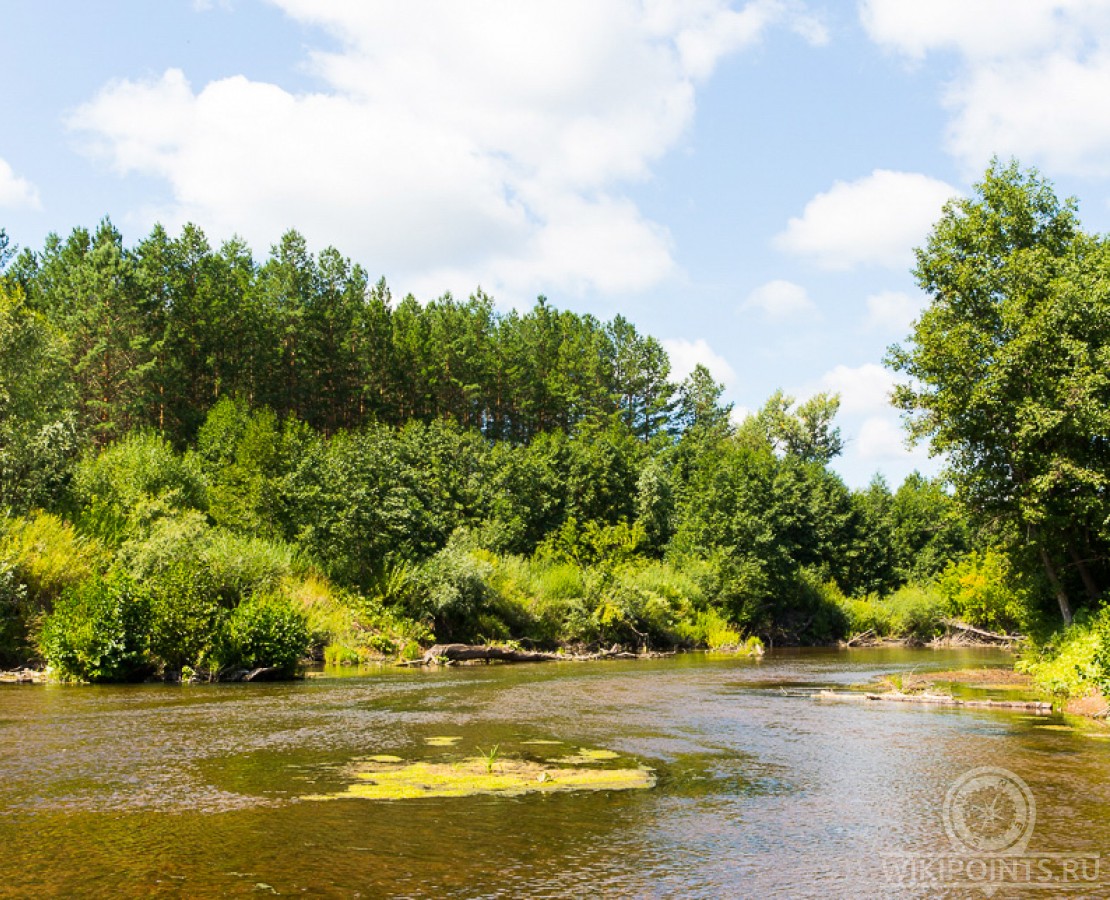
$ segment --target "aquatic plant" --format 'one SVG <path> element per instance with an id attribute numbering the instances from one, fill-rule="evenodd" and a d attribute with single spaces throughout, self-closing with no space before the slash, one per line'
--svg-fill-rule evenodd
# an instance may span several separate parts
<path id="1" fill-rule="evenodd" d="M 487 751 L 483 751 L 479 746 L 478 750 L 481 758 L 486 767 L 487 773 L 492 773 L 495 764 L 498 758 L 500 748 L 500 744 L 496 744 Z"/>

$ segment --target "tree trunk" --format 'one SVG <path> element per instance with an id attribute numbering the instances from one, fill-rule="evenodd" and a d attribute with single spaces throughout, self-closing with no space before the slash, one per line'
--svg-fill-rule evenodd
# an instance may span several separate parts
<path id="1" fill-rule="evenodd" d="M 1073 561 L 1081 577 L 1088 600 L 1094 603 L 1098 600 L 1100 592 L 1094 580 L 1086 563 L 1074 547 L 1070 547 L 1069 551 Z"/>
<path id="2" fill-rule="evenodd" d="M 1055 592 L 1056 596 L 1065 625 L 1071 626 L 1073 618 L 1067 595 L 1060 581 L 1047 551 L 1041 546 L 1040 554 L 1046 573 Z"/>

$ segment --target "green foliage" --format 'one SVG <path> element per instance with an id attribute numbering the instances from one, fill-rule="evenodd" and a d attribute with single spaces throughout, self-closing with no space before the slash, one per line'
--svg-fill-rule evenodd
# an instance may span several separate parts
<path id="1" fill-rule="evenodd" d="M 542 297 L 530 311 L 502 313 L 480 290 L 466 300 L 394 298 L 332 247 L 313 255 L 304 236 L 291 231 L 258 263 L 239 240 L 215 250 L 195 225 L 173 237 L 160 227 L 130 250 L 107 220 L 96 230 L 49 238 L 41 254 L 27 253 L 5 274 L 0 305 L 0 500 L 21 513 L 40 502 L 66 519 L 36 514 L 4 521 L 0 552 L 0 638 L 28 645 L 61 593 L 114 566 L 148 589 L 149 636 L 149 661 L 172 672 L 310 653 L 332 662 L 359 662 L 379 653 L 413 657 L 432 639 L 628 645 L 735 644 L 744 633 L 780 642 L 830 642 L 879 604 L 843 596 L 885 594 L 933 576 L 971 545 L 970 530 L 940 484 L 910 479 L 894 494 L 882 480 L 853 493 L 827 465 L 842 449 L 836 396 L 821 395 L 799 404 L 777 392 L 758 414 L 734 430 L 720 387 L 702 366 L 676 388 L 663 346 L 619 315 L 610 322 L 556 309 Z M 1073 425 L 1100 423 L 1099 367 L 1087 356 L 1078 408 L 1065 429 L 1072 454 L 1059 479 L 1097 470 L 1097 452 L 1081 459 Z M 1051 286 L 1068 310 L 1097 318 L 1100 249 L 1084 243 L 1083 253 L 1060 267 L 1084 287 Z M 1081 559 L 1099 560 L 1106 516 L 1088 475 L 1081 477 L 1090 545 L 1075 548 Z M 917 609 L 897 593 L 881 605 L 885 628 L 928 629 L 900 606 Z M 1036 528 L 1056 527 L 1062 509 L 1046 502 Z M 1049 473 L 1041 472 L 1030 496 L 1056 497 Z M 1075 583 L 1080 567 L 1058 555 L 1066 578 Z M 298 654 L 277 652 L 285 626 Z"/>
<path id="2" fill-rule="evenodd" d="M 950 615 L 945 596 L 930 584 L 910 584 L 900 588 L 885 601 L 890 612 L 891 632 L 899 636 L 911 636 L 923 640 L 928 640 L 944 632 L 943 620 Z"/>
<path id="3" fill-rule="evenodd" d="M 492 571 L 490 564 L 471 551 L 460 536 L 420 566 L 414 577 L 414 589 L 409 595 L 405 612 L 414 619 L 431 621 L 437 640 L 472 640 L 478 638 L 477 629 L 482 616 L 490 610 L 494 597 L 488 581 Z"/>
<path id="4" fill-rule="evenodd" d="M 904 410 L 912 435 L 948 460 L 948 474 L 960 497 L 975 513 L 1007 526 L 1016 537 L 1013 561 L 1040 565 L 1066 624 L 1071 618 L 1075 592 L 1082 591 L 1090 605 L 1110 583 L 1110 542 L 1106 482 L 1110 464 L 1110 387 L 1105 364 L 1110 351 L 1110 285 L 1107 280 L 1110 244 L 1080 232 L 1074 201 L 1060 201 L 1040 174 L 994 160 L 971 197 L 951 200 L 918 257 L 916 279 L 933 300 L 915 324 L 909 345 L 892 349 L 887 363 L 909 377 L 896 389 L 895 402 Z"/>
<path id="5" fill-rule="evenodd" d="M 973 552 L 958 560 L 951 561 L 937 580 L 937 586 L 946 603 L 950 615 L 967 623 L 989 630 L 1008 633 L 1026 630 L 1031 620 L 1030 600 L 1019 573 L 1014 571 L 1007 557 L 997 550 L 989 549 L 982 552 Z"/>
<path id="6" fill-rule="evenodd" d="M 79 519 L 82 529 L 112 544 L 118 544 L 128 537 L 146 534 L 154 522 L 162 517 L 186 510 L 204 510 L 206 503 L 204 483 L 200 475 L 189 461 L 177 454 L 166 440 L 152 433 L 133 433 L 98 452 L 92 451 L 83 458 L 77 468 L 73 484 L 74 497 L 81 510 Z"/>
<path id="7" fill-rule="evenodd" d="M 29 308 L 21 291 L 0 279 L 0 507 L 22 512 L 58 501 L 67 480 L 79 445 L 74 409 L 76 395 L 66 364 L 66 342 L 64 336 L 41 315 Z"/>
<path id="8" fill-rule="evenodd" d="M 12 665 L 25 659 L 27 654 L 26 598 L 27 592 L 26 587 L 17 578 L 14 566 L 8 562 L 0 559 L 0 665 Z"/>
<path id="9" fill-rule="evenodd" d="M 308 650 L 310 639 L 308 622 L 303 609 L 291 599 L 281 594 L 263 594 L 252 597 L 241 604 L 227 617 L 219 653 L 220 661 L 224 666 L 261 667 L 274 667 L 292 673 Z"/>
<path id="10" fill-rule="evenodd" d="M 1086 695 L 1095 689 L 1110 697 L 1110 608 L 1104 608 L 1093 614 L 1082 611 L 1077 615 L 1073 625 L 1057 632 L 1041 643 L 1030 644 L 1017 664 L 1017 668 L 1031 675 L 1037 686 L 1045 692 L 1063 697 L 1077 697 Z"/>
<path id="11" fill-rule="evenodd" d="M 793 398 L 776 391 L 747 426 L 763 437 L 776 451 L 794 456 L 806 462 L 827 463 L 843 451 L 843 443 L 839 429 L 832 424 L 839 409 L 839 395 L 821 393 L 796 406 Z"/>
<path id="12" fill-rule="evenodd" d="M 95 682 L 129 681 L 149 672 L 146 637 L 150 619 L 150 600 L 147 591 L 121 572 L 114 571 L 104 576 L 95 576 L 63 592 L 54 609 L 45 619 L 40 636 L 41 651 L 48 663 L 61 678 Z"/>
<path id="13" fill-rule="evenodd" d="M 86 580 L 106 566 L 109 557 L 98 541 L 80 534 L 71 524 L 53 514 L 37 512 L 25 517 L 6 520 L 0 528 L 0 557 L 13 567 L 15 577 L 27 590 L 27 600 L 34 611 L 48 611 L 64 589 Z"/>
<path id="14" fill-rule="evenodd" d="M 184 669 L 206 670 L 211 668 L 220 643 L 220 632 L 228 613 L 222 604 L 215 580 L 204 567 L 182 561 L 158 573 L 149 583 L 151 597 L 150 650 L 172 672 Z"/>
<path id="15" fill-rule="evenodd" d="M 885 598 L 874 595 L 850 598 L 843 597 L 837 602 L 846 620 L 846 635 L 857 635 L 870 632 L 879 638 L 911 638 L 922 641 L 928 641 L 945 632 L 944 620 L 949 617 L 947 601 L 934 585 L 927 583 L 913 583 L 904 585 Z"/>
<path id="16" fill-rule="evenodd" d="M 588 521 L 582 526 L 575 517 L 569 517 L 560 528 L 551 534 L 537 550 L 538 555 L 557 561 L 571 562 L 581 565 L 615 565 L 632 560 L 645 543 L 645 531 L 639 522 L 630 525 L 626 520 L 610 526 L 596 521 Z"/>
<path id="17" fill-rule="evenodd" d="M 711 650 L 742 646 L 743 634 L 716 610 L 711 608 L 695 614 L 692 620 L 681 622 L 676 630 L 678 635 L 696 646 L 703 646 Z"/>

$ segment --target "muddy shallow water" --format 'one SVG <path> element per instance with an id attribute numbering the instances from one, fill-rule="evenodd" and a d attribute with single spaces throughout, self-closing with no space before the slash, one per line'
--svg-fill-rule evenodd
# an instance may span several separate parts
<path id="1" fill-rule="evenodd" d="M 997 651 L 848 650 L 776 651 L 759 660 L 691 655 L 659 660 L 333 673 L 286 685 L 83 687 L 0 686 L 0 897 L 199 897 L 293 895 L 320 897 L 565 897 L 569 896 L 766 897 L 935 896 L 938 883 L 912 885 L 890 869 L 890 859 L 947 858 L 957 850 L 945 826 L 945 796 L 959 776 L 978 766 L 1002 767 L 1022 778 L 1036 804 L 1024 854 L 1110 854 L 1110 733 L 1064 717 L 881 704 L 827 704 L 805 697 L 806 689 L 861 684 L 880 673 L 1009 664 Z M 604 748 L 625 764 L 651 767 L 657 784 L 649 790 L 550 793 L 383 801 L 354 798 L 320 802 L 302 798 L 344 791 L 354 761 L 377 755 L 431 763 L 471 757 L 495 745 L 511 756 L 551 741 L 568 748 Z M 1037 895 L 1110 896 L 1110 875 L 1062 884 Z M 952 896 L 985 896 L 976 883 L 954 879 Z M 1003 886 L 995 896 L 1026 896 L 1031 889 Z M 981 696 L 1011 696 L 1003 686 Z"/>

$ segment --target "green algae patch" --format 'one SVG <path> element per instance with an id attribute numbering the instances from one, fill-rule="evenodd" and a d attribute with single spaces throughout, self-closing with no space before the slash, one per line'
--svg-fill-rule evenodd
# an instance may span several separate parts
<path id="1" fill-rule="evenodd" d="M 535 739 L 521 742 L 524 745 L 561 745 L 565 742 L 556 740 Z"/>
<path id="2" fill-rule="evenodd" d="M 573 765 L 586 765 L 592 763 L 611 760 L 618 758 L 618 754 L 610 750 L 598 749 L 579 748 L 579 752 L 576 754 L 559 758 L 554 758 L 550 761 Z"/>
<path id="3" fill-rule="evenodd" d="M 617 791 L 653 788 L 656 782 L 654 771 L 642 766 L 627 768 L 600 768 L 595 766 L 557 765 L 521 759 L 499 759 L 492 767 L 484 757 L 474 757 L 452 763 L 423 761 L 401 764 L 380 762 L 353 772 L 357 780 L 345 789 L 333 794 L 304 796 L 304 800 L 327 800 L 353 798 L 376 800 L 394 800 L 461 797 L 484 795 L 511 797 L 531 793 L 556 793 L 576 791 Z"/>
<path id="4" fill-rule="evenodd" d="M 425 744 L 434 747 L 449 747 L 453 746 L 462 740 L 461 736 L 433 736 L 425 739 Z"/>
<path id="5" fill-rule="evenodd" d="M 401 757 L 393 755 L 382 754 L 365 757 L 367 761 L 379 763 L 400 763 L 404 761 Z"/>

